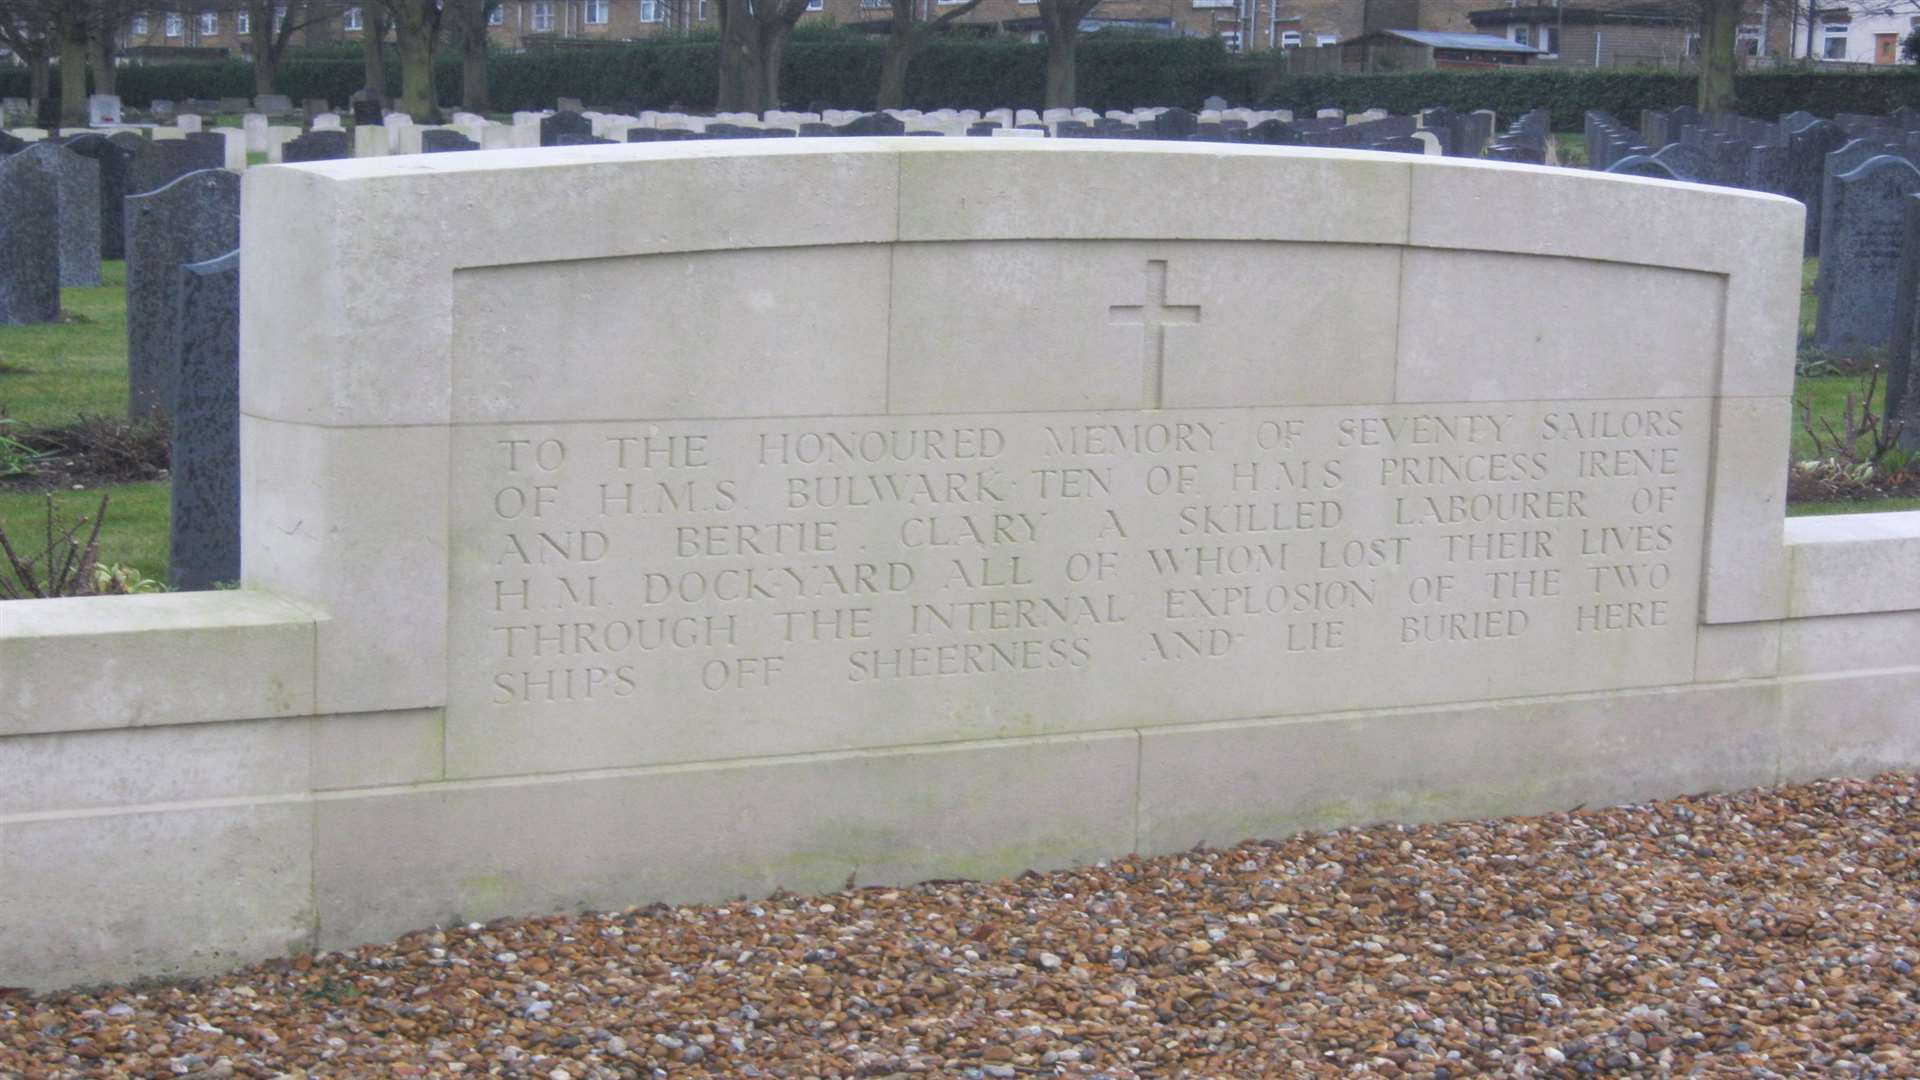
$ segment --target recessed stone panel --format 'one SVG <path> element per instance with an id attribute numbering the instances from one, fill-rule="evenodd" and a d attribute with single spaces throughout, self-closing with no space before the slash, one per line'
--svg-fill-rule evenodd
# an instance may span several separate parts
<path id="1" fill-rule="evenodd" d="M 454 431 L 447 775 L 478 776 L 875 747 L 1687 682 L 1693 675 L 1710 404 L 1692 399 L 1588 403 L 1515 402 L 1442 408 L 1387 405 L 472 425 Z"/>

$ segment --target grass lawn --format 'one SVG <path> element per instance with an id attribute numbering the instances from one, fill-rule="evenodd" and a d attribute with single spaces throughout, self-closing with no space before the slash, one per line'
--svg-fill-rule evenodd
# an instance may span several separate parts
<path id="1" fill-rule="evenodd" d="M 165 581 L 168 565 L 170 490 L 165 480 L 84 490 L 55 492 L 56 525 L 87 517 L 89 530 L 102 493 L 111 496 L 98 547 L 102 564 L 132 566 L 144 577 Z M 29 559 L 46 547 L 46 494 L 0 491 L 0 526 L 4 526 L 18 554 Z"/>
<path id="2" fill-rule="evenodd" d="M 124 415 L 127 402 L 124 264 L 113 261 L 105 265 L 103 288 L 63 290 L 62 303 L 70 318 L 61 324 L 0 328 L 0 417 L 10 417 L 23 426 L 66 423 L 83 414 Z M 130 565 L 147 577 L 164 580 L 167 564 L 169 493 L 165 481 L 56 493 L 57 513 L 68 520 L 92 513 L 102 491 L 111 496 L 100 548 L 103 563 Z M 1861 379 L 1850 375 L 1803 376 L 1796 382 L 1795 397 L 1810 404 L 1816 417 L 1832 417 L 1837 427 L 1847 394 L 1860 392 Z M 0 491 L 0 522 L 24 549 L 38 535 L 44 545 L 44 495 Z M 1800 503 L 1789 508 L 1792 515 L 1920 510 L 1920 498 L 1874 502 Z M 1814 300 L 1811 287 L 1817 266 L 1809 259 L 1804 270 L 1807 288 L 1802 303 L 1803 332 L 1811 333 Z M 1795 458 L 1813 457 L 1813 442 L 1801 427 L 1796 407 L 1793 451 Z M 1577 136 L 1556 136 L 1576 152 L 1585 151 Z"/>
<path id="3" fill-rule="evenodd" d="M 62 290 L 62 307 L 71 320 L 57 324 L 0 327 L 0 414 L 24 425 L 63 424 L 82 414 L 125 415 L 128 403 L 126 359 L 125 263 L 111 260 L 103 265 L 103 287 Z"/>

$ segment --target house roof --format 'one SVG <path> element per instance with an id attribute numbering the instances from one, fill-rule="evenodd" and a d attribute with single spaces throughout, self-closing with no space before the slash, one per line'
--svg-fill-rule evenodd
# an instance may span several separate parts
<path id="1" fill-rule="evenodd" d="M 1388 36 L 1439 49 L 1538 54 L 1540 49 L 1510 41 L 1506 38 L 1491 35 L 1390 29 L 1385 29 L 1352 40 L 1358 41 L 1375 36 Z"/>

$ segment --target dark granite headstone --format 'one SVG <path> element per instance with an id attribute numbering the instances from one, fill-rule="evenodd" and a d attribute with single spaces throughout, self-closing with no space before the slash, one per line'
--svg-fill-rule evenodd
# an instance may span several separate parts
<path id="1" fill-rule="evenodd" d="M 561 146 L 575 146 L 612 144 L 614 140 L 587 134 L 569 133 L 560 134 L 553 143 L 546 145 Z"/>
<path id="2" fill-rule="evenodd" d="M 136 146 L 145 143 L 141 137 L 126 132 L 109 138 L 95 134 L 77 137 L 66 144 L 68 149 L 95 162 L 98 176 L 98 202 L 96 212 L 98 221 L 99 255 L 100 259 L 119 259 L 124 257 L 124 219 L 123 203 Z"/>
<path id="3" fill-rule="evenodd" d="M 1702 181 L 1708 171 L 1709 164 L 1705 156 L 1696 148 L 1685 143 L 1675 142 L 1664 147 L 1651 157 L 1667 168 L 1675 179 L 1697 182 Z"/>
<path id="4" fill-rule="evenodd" d="M 1487 160 L 1518 163 L 1541 164 L 1545 161 L 1542 150 L 1537 146 L 1501 141 L 1487 148 L 1485 155 Z"/>
<path id="5" fill-rule="evenodd" d="M 1655 156 L 1643 154 L 1636 154 L 1620 158 L 1608 166 L 1605 172 L 1627 175 L 1676 180 L 1684 180 L 1688 178 L 1677 175 L 1672 169 Z"/>
<path id="6" fill-rule="evenodd" d="M 1166 140 L 1185 140 L 1198 132 L 1198 121 L 1194 114 L 1184 109 L 1176 107 L 1165 110 L 1154 117 L 1151 126 L 1155 138 Z"/>
<path id="7" fill-rule="evenodd" d="M 542 146 L 566 145 L 560 141 L 562 135 L 592 135 L 592 122 L 575 111 L 561 111 L 540 119 L 540 141 Z"/>
<path id="8" fill-rule="evenodd" d="M 1301 131 L 1293 124 L 1275 119 L 1269 119 L 1251 126 L 1244 135 L 1246 142 L 1268 145 L 1302 145 L 1303 139 Z"/>
<path id="9" fill-rule="evenodd" d="M 1822 236 L 1815 343 L 1820 348 L 1843 351 L 1888 347 L 1892 339 L 1895 298 L 1904 247 L 1906 207 L 1911 196 L 1920 190 L 1920 170 L 1902 158 L 1881 155 L 1833 179 Z"/>
<path id="10" fill-rule="evenodd" d="M 53 174 L 39 162 L 23 153 L 0 157 L 0 325 L 53 322 L 59 315 L 59 258 L 57 216 L 58 197 Z"/>
<path id="11" fill-rule="evenodd" d="M 1905 199 L 1900 273 L 1896 287 L 1892 331 L 1888 352 L 1888 375 L 1883 416 L 1901 425 L 1900 445 L 1909 451 L 1920 450 L 1920 388 L 1915 385 L 1920 369 L 1913 354 L 1920 345 L 1920 195 Z"/>
<path id="12" fill-rule="evenodd" d="M 800 122 L 797 133 L 799 137 L 824 137 L 838 135 L 834 125 L 818 122 Z M 634 131 L 629 131 L 629 141 L 640 141 L 633 138 Z M 969 134 L 974 134 L 970 127 Z"/>
<path id="13" fill-rule="evenodd" d="M 216 259 L 184 265 L 177 272 L 179 345 L 172 405 L 170 553 L 169 583 L 176 590 L 205 590 L 240 580 L 239 360 L 239 251 L 234 251 Z"/>
<path id="14" fill-rule="evenodd" d="M 253 110 L 271 116 L 293 115 L 296 111 L 289 96 L 277 94 L 257 95 L 253 102 Z"/>
<path id="15" fill-rule="evenodd" d="M 5 131 L 0 131 L 0 156 L 4 156 L 18 152 L 26 148 L 29 144 L 26 140 L 21 139 Z"/>
<path id="16" fill-rule="evenodd" d="M 165 417 L 172 403 L 176 379 L 175 365 L 179 354 L 178 293 L 180 266 L 215 258 L 239 247 L 240 176 L 222 168 L 192 173 L 159 190 L 126 199 L 128 357 L 131 418 Z"/>
<path id="17" fill-rule="evenodd" d="M 556 100 L 556 113 L 579 113 L 586 109 L 581 98 L 561 97 Z"/>
<path id="18" fill-rule="evenodd" d="M 1780 145 L 1758 145 L 1749 149 L 1744 187 L 1750 190 L 1779 194 L 1783 194 L 1788 181 L 1788 147 Z"/>
<path id="19" fill-rule="evenodd" d="M 282 162 L 287 164 L 351 158 L 352 154 L 351 143 L 347 132 L 336 130 L 320 130 L 309 132 L 288 141 L 282 145 Z"/>
<path id="20" fill-rule="evenodd" d="M 1822 175 L 1820 192 L 1821 246 L 1815 249 L 1814 254 L 1823 253 L 1825 244 L 1824 239 L 1825 225 L 1833 212 L 1837 178 L 1856 169 L 1868 161 L 1888 153 L 1883 143 L 1869 139 L 1850 139 L 1841 148 L 1826 155 L 1822 163 Z M 1827 270 L 1823 263 L 1818 272 L 1819 279 L 1824 280 Z M 1823 287 L 1816 280 L 1816 294 Z"/>
<path id="21" fill-rule="evenodd" d="M 421 132 L 422 153 L 433 153 L 478 150 L 481 145 L 458 131 L 442 129 L 431 129 Z"/>
<path id="22" fill-rule="evenodd" d="M 845 124 L 837 126 L 836 133 L 842 136 L 895 136 L 904 134 L 905 130 L 904 122 L 893 116 L 885 113 L 872 113 L 857 117 Z"/>
<path id="23" fill-rule="evenodd" d="M 95 287 L 101 285 L 100 170 L 97 162 L 60 144 L 44 142 L 27 149 L 17 156 L 32 162 L 48 172 L 55 183 L 57 211 L 57 240 L 60 284 L 62 288 Z"/>
<path id="24" fill-rule="evenodd" d="M 306 98 L 303 103 L 302 111 L 305 122 L 310 125 L 316 117 L 333 111 L 328 100 L 319 98 Z"/>
<path id="25" fill-rule="evenodd" d="M 1379 151 L 1418 154 L 1425 154 L 1425 145 L 1422 140 L 1409 136 L 1394 136 L 1377 141 L 1368 148 Z"/>
<path id="26" fill-rule="evenodd" d="M 185 175 L 202 170 L 225 168 L 224 138 L 220 136 L 211 136 L 212 141 L 181 139 L 147 141 L 135 152 L 128 174 L 125 194 L 129 197 L 148 193 L 168 185 Z"/>
<path id="27" fill-rule="evenodd" d="M 352 95 L 350 106 L 355 125 L 381 125 L 384 120 L 384 103 L 380 97 L 363 90 Z"/>
<path id="28" fill-rule="evenodd" d="M 1781 193 L 1802 202 L 1807 209 L 1803 254 L 1814 255 L 1818 250 L 1826 156 L 1844 146 L 1847 140 L 1844 132 L 1830 121 L 1815 118 L 1791 132 L 1788 136 L 1785 185 Z"/>

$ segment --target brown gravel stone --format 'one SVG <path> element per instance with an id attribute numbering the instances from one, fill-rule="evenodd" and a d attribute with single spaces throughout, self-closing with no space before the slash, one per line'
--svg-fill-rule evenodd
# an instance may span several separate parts
<path id="1" fill-rule="evenodd" d="M 618 1077 L 1245 1077 L 1352 1074 L 1450 1079 L 1476 1075 L 1920 1076 L 1920 777 L 1890 776 L 1540 817 L 1357 829 L 986 883 L 958 882 L 579 916 L 502 920 L 419 932 L 389 945 L 263 964 L 217 980 L 36 999 L 0 995 L 0 1075 L 8 1078 L 498 1076 L 583 1080 Z"/>

